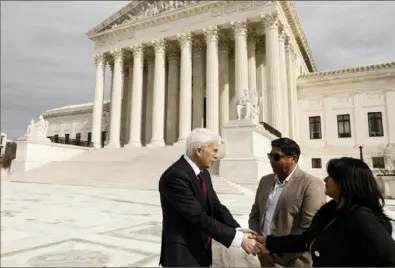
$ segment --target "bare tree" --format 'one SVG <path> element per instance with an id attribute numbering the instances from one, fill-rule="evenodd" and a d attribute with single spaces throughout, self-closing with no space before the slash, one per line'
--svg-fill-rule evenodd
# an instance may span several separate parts
<path id="1" fill-rule="evenodd" d="M 0 160 L 0 167 L 4 169 L 10 169 L 11 165 L 11 162 L 16 158 L 17 146 L 16 142 L 8 141 L 7 141 L 5 149 L 5 153 L 1 155 Z"/>
<path id="2" fill-rule="evenodd" d="M 383 168 L 379 168 L 378 170 L 378 174 L 376 175 L 387 176 L 394 176 L 395 174 L 395 151 L 393 146 L 389 144 L 387 145 L 382 147 L 379 153 L 378 152 L 376 156 L 373 157 L 382 157 L 384 160 L 385 167 Z"/>

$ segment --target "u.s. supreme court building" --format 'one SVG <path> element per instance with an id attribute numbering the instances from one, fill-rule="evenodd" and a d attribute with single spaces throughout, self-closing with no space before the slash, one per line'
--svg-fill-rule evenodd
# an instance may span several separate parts
<path id="1" fill-rule="evenodd" d="M 89 31 L 87 35 L 94 43 L 94 58 L 96 69 L 93 103 L 67 106 L 46 111 L 42 115 L 51 123 L 47 134 L 53 142 L 81 145 L 92 144 L 94 148 L 107 147 L 112 148 L 173 145 L 184 141 L 191 128 L 206 127 L 221 133 L 223 125 L 236 117 L 236 102 L 245 90 L 256 91 L 262 98 L 259 121 L 268 123 L 284 135 L 295 139 L 301 146 L 303 153 L 303 168 L 312 172 L 321 172 L 329 158 L 347 155 L 358 157 L 362 146 L 366 161 L 374 168 L 385 168 L 385 158 L 380 154 L 382 147 L 395 145 L 395 62 L 329 71 L 318 71 L 293 3 L 289 1 L 133 1 Z M 103 100 L 106 79 L 111 79 L 111 100 Z M 110 77 L 105 76 L 107 67 L 111 70 Z"/>

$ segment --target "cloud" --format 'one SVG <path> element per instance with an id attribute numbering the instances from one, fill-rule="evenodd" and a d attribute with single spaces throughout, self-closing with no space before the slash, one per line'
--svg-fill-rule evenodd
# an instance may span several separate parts
<path id="1" fill-rule="evenodd" d="M 86 1 L 50 2 L 44 1 L 30 2 L 2 1 L 1 6 L 1 131 L 6 133 L 13 138 L 23 135 L 30 120 L 45 110 L 68 104 L 90 102 L 93 98 L 95 70 L 92 57 L 93 51 L 93 43 L 85 34 L 89 30 L 127 4 L 129 1 Z"/>
<path id="2" fill-rule="evenodd" d="M 394 32 L 395 26 L 395 2 L 390 1 L 295 1 L 296 8 L 303 28 L 319 70 L 323 70 L 345 68 L 363 65 L 375 64 L 384 62 L 395 61 L 395 36 Z"/>
<path id="3" fill-rule="evenodd" d="M 22 2 L 12 1 L 1 1 L 1 131 L 7 133 L 13 138 L 23 135 L 30 120 L 45 110 L 65 105 L 88 102 L 92 102 L 94 87 L 95 71 L 93 59 L 93 44 L 84 33 L 127 4 L 130 1 L 53 1 Z M 326 2 L 296 1 L 296 7 L 317 64 L 319 70 L 350 67 L 358 65 L 371 64 L 395 60 L 395 36 L 391 30 L 395 28 L 395 2 Z M 110 94 L 107 89 L 106 96 Z"/>

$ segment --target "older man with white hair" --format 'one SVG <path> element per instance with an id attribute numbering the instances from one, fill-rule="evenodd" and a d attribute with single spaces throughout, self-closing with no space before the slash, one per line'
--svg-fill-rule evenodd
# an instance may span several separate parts
<path id="1" fill-rule="evenodd" d="M 253 231 L 246 229 L 242 229 L 226 207 L 220 202 L 213 187 L 210 174 L 207 170 L 215 161 L 221 139 L 219 135 L 207 129 L 197 128 L 190 133 L 186 141 L 186 153 L 166 170 L 161 177 L 159 183 L 159 188 L 163 219 L 160 265 L 167 267 L 191 266 L 196 267 L 208 267 L 212 265 L 211 239 L 214 239 L 227 247 L 242 247 L 247 253 L 258 253 L 262 247 L 252 236 Z"/>

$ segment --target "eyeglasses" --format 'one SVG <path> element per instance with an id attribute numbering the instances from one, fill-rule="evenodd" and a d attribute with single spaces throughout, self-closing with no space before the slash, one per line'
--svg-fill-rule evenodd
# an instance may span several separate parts
<path id="1" fill-rule="evenodd" d="M 269 160 L 272 162 L 277 162 L 281 160 L 282 158 L 287 157 L 286 155 L 282 155 L 273 153 L 268 153 L 267 155 Z"/>

